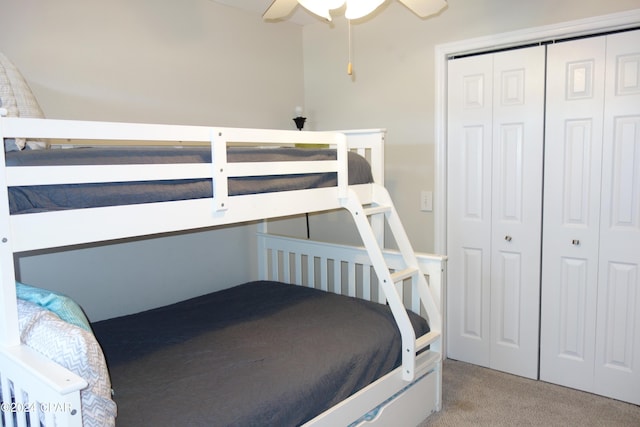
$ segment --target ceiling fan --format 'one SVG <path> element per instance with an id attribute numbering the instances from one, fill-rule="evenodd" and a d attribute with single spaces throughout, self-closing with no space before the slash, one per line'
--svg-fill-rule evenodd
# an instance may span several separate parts
<path id="1" fill-rule="evenodd" d="M 273 0 L 271 4 L 263 14 L 263 19 L 267 21 L 283 19 L 289 16 L 298 5 L 300 5 L 316 15 L 328 21 L 332 21 L 330 11 L 343 7 L 346 3 L 345 16 L 349 24 L 349 59 L 347 67 L 347 74 L 351 76 L 353 73 L 351 57 L 351 20 L 362 18 L 375 10 L 387 0 Z M 441 11 L 447 4 L 447 0 L 398 0 L 418 16 L 422 18 L 435 14 Z"/>
<path id="2" fill-rule="evenodd" d="M 276 20 L 285 18 L 290 15 L 297 6 L 300 5 L 311 12 L 331 22 L 330 11 L 341 7 L 346 4 L 345 17 L 350 20 L 361 18 L 372 12 L 387 0 L 274 0 L 263 14 L 263 20 Z M 447 0 L 398 0 L 419 17 L 423 18 L 437 13 L 447 5 Z"/>

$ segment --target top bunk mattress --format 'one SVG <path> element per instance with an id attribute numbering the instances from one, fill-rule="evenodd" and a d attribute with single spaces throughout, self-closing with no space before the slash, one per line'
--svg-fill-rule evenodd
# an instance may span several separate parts
<path id="1" fill-rule="evenodd" d="M 18 214 L 62 210 L 194 199 L 212 197 L 213 189 L 212 179 L 192 179 L 188 180 L 174 180 L 114 183 L 27 186 L 9 188 L 10 214 Z M 6 153 L 6 166 L 45 166 L 201 163 L 211 163 L 211 147 L 88 147 L 83 148 L 15 151 Z M 230 178 L 228 191 L 231 196 L 337 186 L 337 173 L 310 173 L 308 174 Z M 228 149 L 227 162 L 267 162 L 336 160 L 336 151 L 332 149 L 301 149 L 292 147 L 262 148 L 233 147 Z M 370 167 L 366 159 L 350 151 L 348 155 L 349 173 L 349 185 L 372 183 L 373 179 Z"/>

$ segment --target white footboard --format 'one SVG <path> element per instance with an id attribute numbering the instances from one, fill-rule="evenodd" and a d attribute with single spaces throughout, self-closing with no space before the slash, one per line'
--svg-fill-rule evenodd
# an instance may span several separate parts
<path id="1" fill-rule="evenodd" d="M 368 253 L 363 247 L 329 244 L 316 241 L 292 238 L 284 236 L 271 235 L 267 233 L 258 233 L 258 246 L 259 278 L 265 280 L 276 280 L 320 289 L 344 295 L 352 296 L 385 304 L 385 296 L 379 289 L 377 280 Z M 442 310 L 444 278 L 447 257 L 432 254 L 416 253 L 421 271 L 426 275 L 430 290 Z M 412 292 L 411 286 L 398 286 L 398 292 L 402 296 L 406 306 L 415 312 L 420 313 L 420 304 L 419 295 Z M 388 266 L 392 269 L 404 268 L 402 257 L 399 252 L 385 249 L 384 254 Z"/>
<path id="2" fill-rule="evenodd" d="M 24 345 L 0 349 L 0 371 L 1 421 L 0 425 L 10 427 L 42 426 L 46 427 L 61 426 L 78 427 L 82 425 L 80 390 L 87 386 L 86 381 Z"/>
<path id="3" fill-rule="evenodd" d="M 276 280 L 382 303 L 386 302 L 384 294 L 381 290 L 367 251 L 362 247 L 328 244 L 320 242 L 259 233 L 258 238 L 260 280 Z M 442 336 L 415 357 L 415 379 L 409 382 L 404 379 L 400 368 L 393 371 L 307 423 L 305 427 L 344 425 L 357 426 L 375 426 L 417 425 L 431 414 L 441 409 L 442 385 Z M 420 270 L 425 274 L 429 288 L 439 308 L 443 308 L 444 284 L 446 257 L 437 255 L 417 253 Z M 397 291 L 407 308 L 424 315 L 419 293 L 411 284 L 406 281 L 396 285 Z M 385 250 L 384 255 L 388 267 L 393 270 L 405 268 L 402 256 L 397 251 Z"/>

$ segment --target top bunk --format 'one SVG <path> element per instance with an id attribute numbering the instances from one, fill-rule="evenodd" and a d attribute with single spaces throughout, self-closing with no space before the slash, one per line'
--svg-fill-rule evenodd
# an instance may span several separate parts
<path id="1" fill-rule="evenodd" d="M 321 132 L 80 121 L 0 117 L 0 136 L 5 141 L 46 141 L 45 146 L 59 148 L 7 151 L 1 161 L 3 172 L 0 176 L 0 209 L 2 238 L 10 239 L 11 253 L 194 229 L 341 208 L 350 191 L 364 204 L 371 201 L 375 183 L 382 183 L 384 130 L 370 130 L 335 132 Z"/>

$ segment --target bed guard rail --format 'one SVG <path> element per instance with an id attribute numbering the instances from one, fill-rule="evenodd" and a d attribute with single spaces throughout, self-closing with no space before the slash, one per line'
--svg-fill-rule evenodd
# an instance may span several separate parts
<path id="1" fill-rule="evenodd" d="M 284 175 L 305 173 L 336 172 L 338 176 L 338 198 L 346 197 L 348 182 L 347 144 L 345 134 L 340 132 L 326 132 L 193 126 L 81 121 L 0 117 L 0 138 L 19 138 L 69 141 L 76 140 L 83 143 L 100 141 L 101 146 L 110 141 L 132 145 L 143 142 L 172 143 L 179 145 L 186 143 L 210 143 L 212 153 L 212 164 L 142 165 L 11 167 L 7 169 L 7 186 L 17 186 L 114 182 L 149 181 L 155 180 L 212 178 L 214 183 L 214 211 L 225 211 L 228 207 L 228 179 L 234 177 Z M 323 144 L 337 150 L 337 159 L 333 161 L 242 162 L 227 162 L 227 147 L 234 144 L 268 146 Z"/>
<path id="2" fill-rule="evenodd" d="M 338 197 L 342 199 L 347 196 L 348 178 L 348 163 L 346 138 L 344 134 L 331 132 L 305 132 L 303 136 L 297 131 L 272 131 L 230 128 L 213 128 L 211 138 L 215 209 L 219 211 L 226 210 L 229 196 L 227 183 L 229 178 L 256 176 L 288 175 L 329 172 L 336 172 L 338 184 Z M 269 144 L 276 145 L 287 144 L 306 145 L 327 144 L 336 149 L 338 158 L 334 161 L 315 161 L 253 162 L 233 163 L 227 162 L 227 150 L 228 146 L 235 143 L 248 144 Z"/>

